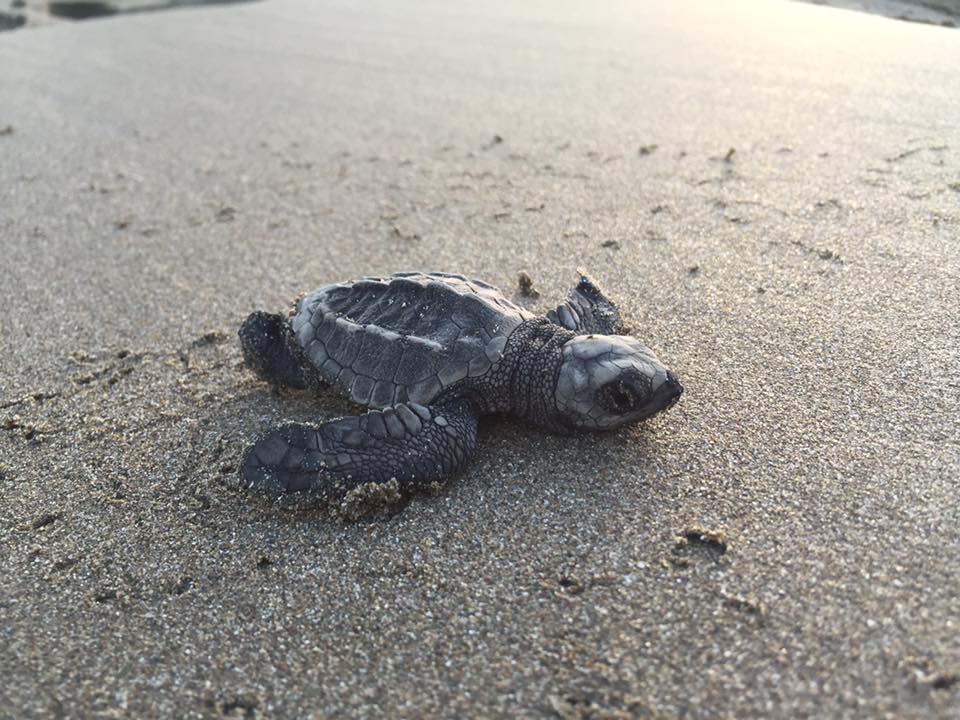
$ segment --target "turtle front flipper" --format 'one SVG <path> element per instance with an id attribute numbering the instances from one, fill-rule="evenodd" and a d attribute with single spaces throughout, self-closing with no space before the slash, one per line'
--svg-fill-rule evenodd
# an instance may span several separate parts
<path id="1" fill-rule="evenodd" d="M 580 278 L 579 283 L 568 295 L 567 299 L 555 309 L 547 313 L 547 320 L 579 334 L 591 334 L 614 335 L 625 334 L 625 328 L 618 308 L 599 288 L 591 277 L 579 269 Z"/>
<path id="2" fill-rule="evenodd" d="M 478 420 L 478 411 L 470 401 L 461 400 L 429 407 L 411 403 L 404 403 L 358 416 L 344 417 L 318 425 L 288 424 L 269 431 L 245 452 L 241 468 L 244 480 L 251 488 L 277 492 L 312 491 L 331 498 L 337 498 L 358 487 L 396 481 L 401 491 L 436 482 L 462 468 L 474 450 Z"/>
<path id="3" fill-rule="evenodd" d="M 305 359 L 287 320 L 283 315 L 257 311 L 248 316 L 238 332 L 240 338 L 245 364 L 262 379 L 275 385 L 299 389 L 322 387 L 323 382 L 315 368 Z"/>

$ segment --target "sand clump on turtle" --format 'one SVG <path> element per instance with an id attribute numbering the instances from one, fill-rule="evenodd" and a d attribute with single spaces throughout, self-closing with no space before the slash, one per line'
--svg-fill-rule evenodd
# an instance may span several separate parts
<path id="1" fill-rule="evenodd" d="M 333 386 L 370 411 L 362 415 L 337 418 L 317 425 L 289 423 L 270 430 L 245 451 L 240 471 L 245 484 L 254 489 L 278 492 L 312 492 L 338 501 L 360 488 L 390 487 L 391 494 L 432 486 L 463 468 L 474 451 L 479 417 L 486 414 L 511 414 L 558 433 L 602 431 L 646 419 L 672 406 L 684 391 L 678 379 L 639 340 L 626 335 L 618 309 L 585 273 L 563 303 L 542 318 L 509 301 L 492 285 L 456 274 L 408 272 L 329 285 L 300 298 L 292 317 L 259 311 L 250 314 L 239 331 L 245 362 L 260 378 L 279 386 L 310 390 Z"/>

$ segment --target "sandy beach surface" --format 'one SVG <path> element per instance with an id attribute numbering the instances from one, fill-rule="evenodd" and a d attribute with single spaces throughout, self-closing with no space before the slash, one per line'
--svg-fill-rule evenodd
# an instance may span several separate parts
<path id="1" fill-rule="evenodd" d="M 238 2 L 252 2 L 258 0 L 0 0 L 0 31 L 49 24 L 55 22 L 72 21 L 134 13 L 153 12 L 192 6 L 227 4 Z M 800 0 L 850 10 L 873 13 L 900 20 L 932 24 L 948 27 L 956 27 L 960 17 L 960 0 Z"/>
<path id="2" fill-rule="evenodd" d="M 568 3 L 329 2 L 274 0 L 51 25 L 0 36 L 0 667 L 0 718 L 173 717 L 950 718 L 960 714 L 960 379 L 960 45 L 956 31 L 794 2 Z M 387 517 L 345 523 L 318 508 L 275 506 L 237 487 L 237 457 L 254 436 L 282 419 L 320 420 L 355 410 L 338 395 L 274 394 L 242 368 L 234 331 L 251 309 L 282 309 L 300 292 L 335 280 L 405 269 L 443 269 L 483 277 L 517 298 L 517 272 L 529 271 L 542 295 L 529 306 L 545 312 L 572 286 L 576 265 L 588 267 L 620 302 L 635 330 L 681 376 L 687 391 L 679 406 L 647 425 L 596 437 L 558 438 L 509 420 L 484 421 L 479 452 L 469 469 L 436 494 L 419 495 Z"/>

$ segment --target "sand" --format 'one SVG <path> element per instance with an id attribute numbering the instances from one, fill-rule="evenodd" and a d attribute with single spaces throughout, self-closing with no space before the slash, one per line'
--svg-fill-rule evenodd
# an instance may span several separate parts
<path id="1" fill-rule="evenodd" d="M 0 717 L 955 717 L 960 711 L 960 540 L 958 534 L 960 283 L 960 48 L 955 31 L 799 3 L 568 4 L 495 2 L 456 10 L 444 3 L 274 1 L 55 25 L 5 34 L 0 42 L 0 337 Z M 687 392 L 678 407 L 646 425 L 596 437 L 558 438 L 509 420 L 483 423 L 479 453 L 467 471 L 434 495 L 418 495 L 387 518 L 344 523 L 316 508 L 272 506 L 236 487 L 236 459 L 253 436 L 284 418 L 315 421 L 354 410 L 338 395 L 274 394 L 242 368 L 234 330 L 253 308 L 280 309 L 304 289 L 363 274 L 430 268 L 476 274 L 543 312 L 573 285 L 577 264 L 589 268 L 619 301 L 639 335 L 680 375 Z M 521 298 L 516 275 L 528 271 L 541 297 Z"/>
<path id="2" fill-rule="evenodd" d="M 257 0 L 59 0 L 0 0 L 0 31 L 49 24 L 55 22 L 83 20 L 121 14 L 161 11 L 192 6 L 253 1 Z M 851 10 L 874 13 L 900 20 L 933 24 L 948 27 L 956 27 L 960 17 L 960 0 L 802 0 L 808 2 Z M 3 8 L 4 3 L 9 3 L 9 9 Z"/>

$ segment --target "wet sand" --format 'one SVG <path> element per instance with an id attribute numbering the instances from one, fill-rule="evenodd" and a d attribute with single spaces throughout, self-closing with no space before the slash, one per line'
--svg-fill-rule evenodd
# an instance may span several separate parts
<path id="1" fill-rule="evenodd" d="M 0 674 L 0 717 L 951 717 L 960 712 L 958 418 L 960 166 L 960 52 L 955 31 L 797 3 L 751 2 L 597 7 L 495 3 L 456 12 L 444 3 L 352 5 L 280 0 L 59 25 L 5 34 L 0 43 L 0 337 Z M 545 312 L 573 284 L 577 264 L 589 268 L 620 302 L 637 333 L 681 376 L 687 391 L 679 406 L 645 426 L 596 437 L 558 438 L 511 421 L 485 421 L 474 464 L 437 494 L 417 496 L 389 518 L 347 523 L 312 507 L 275 507 L 237 488 L 236 461 L 250 438 L 281 419 L 319 420 L 354 410 L 338 395 L 274 394 L 242 368 L 234 331 L 249 310 L 282 308 L 300 292 L 330 281 L 403 269 L 444 269 L 482 277 L 518 297 L 517 272 L 528 271 L 542 295 L 529 306 Z"/>

